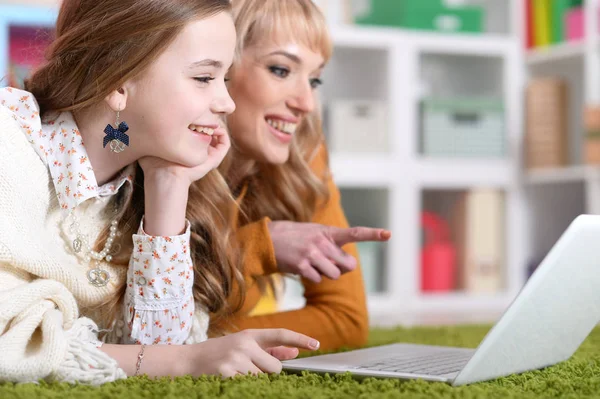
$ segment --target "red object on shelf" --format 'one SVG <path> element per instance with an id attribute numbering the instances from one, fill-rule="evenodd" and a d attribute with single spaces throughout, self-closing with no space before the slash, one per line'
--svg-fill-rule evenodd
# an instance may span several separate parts
<path id="1" fill-rule="evenodd" d="M 443 292 L 453 290 L 456 270 L 456 251 L 450 240 L 450 235 L 447 223 L 437 215 L 430 212 L 423 212 L 421 216 L 421 224 L 424 231 L 425 242 L 421 251 L 421 290 L 425 292 Z"/>

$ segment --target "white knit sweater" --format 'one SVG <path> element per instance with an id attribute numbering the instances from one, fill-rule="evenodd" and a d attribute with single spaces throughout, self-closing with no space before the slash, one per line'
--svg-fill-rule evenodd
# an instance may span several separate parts
<path id="1" fill-rule="evenodd" d="M 33 382 L 42 379 L 93 384 L 98 384 L 126 377 L 115 361 L 98 349 L 96 326 L 92 320 L 79 317 L 78 307 L 97 304 L 115 293 L 115 284 L 100 288 L 91 287 L 86 276 L 88 268 L 66 249 L 66 243 L 62 234 L 64 223 L 47 167 L 36 153 L 18 124 L 4 107 L 0 107 L 0 351 L 0 381 Z M 82 228 L 89 232 L 100 232 L 106 222 L 96 215 L 92 218 L 81 218 Z M 115 269 L 106 265 L 112 276 L 122 281 L 125 277 L 126 268 Z"/>
<path id="2" fill-rule="evenodd" d="M 93 307 L 116 294 L 116 285 L 126 279 L 127 269 L 106 264 L 101 266 L 111 274 L 111 283 L 105 287 L 98 288 L 90 285 L 86 274 L 90 267 L 67 248 L 66 232 L 67 225 L 58 203 L 56 193 L 48 168 L 35 151 L 21 128 L 7 108 L 0 106 L 0 354 L 0 381 L 33 382 L 43 379 L 96 385 L 127 377 L 115 361 L 100 350 L 94 321 L 79 314 L 79 308 Z M 104 219 L 103 208 L 109 203 L 108 198 L 82 204 L 76 209 L 80 222 L 80 229 L 88 234 L 92 242 L 109 221 Z M 195 315 L 189 338 L 186 343 L 200 342 L 206 339 L 207 315 L 199 310 Z M 111 333 L 109 342 L 118 344 L 122 335 L 118 330 Z"/>

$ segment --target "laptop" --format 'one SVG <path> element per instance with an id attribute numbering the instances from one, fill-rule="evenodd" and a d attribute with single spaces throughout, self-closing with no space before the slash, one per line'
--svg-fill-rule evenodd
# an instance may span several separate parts
<path id="1" fill-rule="evenodd" d="M 476 349 L 398 343 L 342 353 L 301 358 L 283 362 L 283 369 L 293 373 L 305 370 L 320 373 L 350 373 L 357 377 L 373 377 L 415 379 L 444 382 L 457 386 L 473 383 L 547 367 L 569 359 L 600 320 L 600 216 L 581 215 L 575 218 L 550 251 L 514 300 Z"/>

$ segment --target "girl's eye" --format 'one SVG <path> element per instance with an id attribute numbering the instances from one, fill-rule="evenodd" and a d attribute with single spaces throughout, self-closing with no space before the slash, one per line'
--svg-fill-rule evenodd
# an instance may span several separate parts
<path id="1" fill-rule="evenodd" d="M 269 69 L 271 72 L 272 73 L 281 78 L 284 78 L 288 76 L 289 74 L 289 70 L 285 68 L 276 66 L 270 66 Z"/>
<path id="2" fill-rule="evenodd" d="M 213 80 L 215 80 L 215 78 L 211 77 L 195 77 L 194 79 L 199 82 L 204 83 L 208 83 Z"/>

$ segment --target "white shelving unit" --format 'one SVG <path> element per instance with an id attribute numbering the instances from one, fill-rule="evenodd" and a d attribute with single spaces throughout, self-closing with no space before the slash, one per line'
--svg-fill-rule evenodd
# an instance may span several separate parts
<path id="1" fill-rule="evenodd" d="M 375 325 L 406 323 L 441 322 L 448 316 L 452 321 L 493 320 L 507 307 L 524 284 L 526 265 L 525 231 L 523 227 L 525 200 L 521 175 L 521 155 L 525 56 L 518 31 L 508 22 L 517 19 L 521 1 L 478 0 L 470 2 L 484 5 L 496 19 L 487 21 L 488 33 L 480 35 L 448 35 L 388 28 L 346 25 L 335 15 L 329 16 L 335 48 L 333 58 L 326 70 L 322 95 L 324 105 L 333 99 L 349 99 L 356 98 L 385 101 L 389 108 L 389 149 L 381 154 L 332 152 L 331 165 L 334 177 L 342 192 L 342 197 L 353 195 L 358 190 L 364 190 L 358 210 L 345 205 L 345 210 L 351 223 L 371 206 L 386 216 L 387 226 L 394 233 L 391 242 L 385 245 L 385 261 L 378 273 L 385 284 L 384 291 L 369 294 L 368 301 L 371 323 Z M 506 261 L 504 266 L 503 289 L 495 294 L 472 294 L 464 292 L 425 294 L 420 291 L 420 215 L 422 208 L 422 195 L 427 190 L 465 190 L 479 187 L 497 188 L 504 192 L 506 207 Z M 507 155 L 500 159 L 464 159 L 423 157 L 419 150 L 419 102 L 429 92 L 438 90 L 425 74 L 429 64 L 441 64 L 451 78 L 448 90 L 457 95 L 496 95 L 503 99 L 505 112 Z M 302 307 L 303 303 L 300 286 L 292 284 L 283 302 L 284 309 Z M 329 10 L 340 11 L 341 4 L 328 0 Z M 373 190 L 378 193 L 369 201 L 369 195 Z M 382 190 L 387 198 L 382 200 Z"/>
<path id="2" fill-rule="evenodd" d="M 583 113 L 585 105 L 600 105 L 600 44 L 598 32 L 598 0 L 584 0 L 586 34 L 583 40 L 576 42 L 567 42 L 542 48 L 527 51 L 525 57 L 526 63 L 524 72 L 526 79 L 547 76 L 559 76 L 567 79 L 569 90 L 569 121 L 568 126 L 569 142 L 569 166 L 560 168 L 525 170 L 522 177 L 525 192 L 527 211 L 523 227 L 527 231 L 526 238 L 527 257 L 539 259 L 545 255 L 574 217 L 580 214 L 600 214 L 600 167 L 585 164 L 583 158 Z"/>

